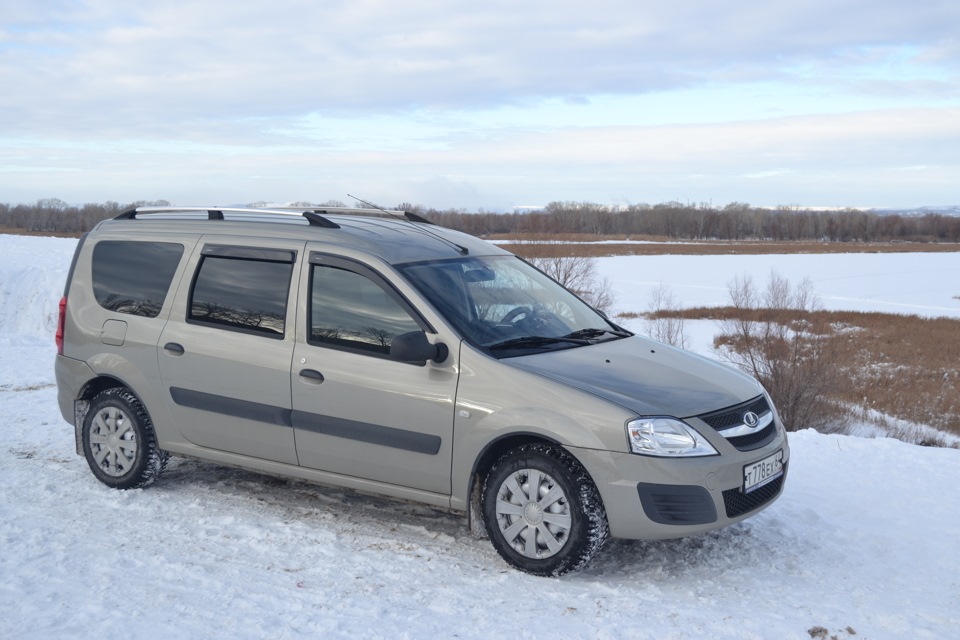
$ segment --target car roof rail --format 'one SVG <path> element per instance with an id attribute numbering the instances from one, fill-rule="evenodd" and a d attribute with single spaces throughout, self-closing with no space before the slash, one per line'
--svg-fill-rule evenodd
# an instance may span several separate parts
<path id="1" fill-rule="evenodd" d="M 327 215 L 331 214 L 340 215 L 352 215 L 382 217 L 403 217 L 410 221 L 425 224 L 434 225 L 435 223 L 415 213 L 402 210 L 391 210 L 375 208 L 328 207 L 290 207 L 283 206 L 279 207 L 273 207 L 270 209 L 283 211 L 287 210 L 302 211 L 309 211 L 321 215 Z"/>
<path id="2" fill-rule="evenodd" d="M 207 213 L 206 220 L 225 220 L 224 212 L 237 215 L 262 216 L 266 215 L 293 216 L 298 214 L 307 220 L 310 225 L 328 228 L 340 228 L 340 225 L 325 216 L 332 215 L 356 215 L 381 217 L 404 218 L 408 221 L 425 224 L 434 224 L 434 223 L 414 213 L 402 211 L 391 211 L 380 209 L 366 209 L 342 207 L 271 207 L 267 208 L 249 207 L 206 207 L 184 206 L 145 206 L 130 209 L 116 216 L 113 220 L 136 220 L 140 214 L 148 214 Z"/>

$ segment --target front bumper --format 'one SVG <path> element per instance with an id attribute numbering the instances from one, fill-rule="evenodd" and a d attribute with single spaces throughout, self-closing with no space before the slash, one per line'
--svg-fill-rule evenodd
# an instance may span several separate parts
<path id="1" fill-rule="evenodd" d="M 603 499 L 612 537 L 633 539 L 663 539 L 683 537 L 726 526 L 746 519 L 773 503 L 782 492 L 789 465 L 789 446 L 782 433 L 765 447 L 746 452 L 729 450 L 718 456 L 685 459 L 681 458 L 659 458 L 623 453 L 569 447 L 570 451 L 579 459 L 594 480 Z M 781 449 L 784 453 L 783 475 L 748 494 L 742 491 L 744 466 L 761 460 Z"/>

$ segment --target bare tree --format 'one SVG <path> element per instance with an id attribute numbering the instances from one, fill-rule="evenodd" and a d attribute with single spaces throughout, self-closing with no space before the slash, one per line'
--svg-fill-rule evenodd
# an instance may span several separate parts
<path id="1" fill-rule="evenodd" d="M 548 257 L 526 258 L 529 262 L 568 289 L 580 297 L 596 309 L 605 313 L 613 306 L 614 298 L 609 280 L 598 273 L 595 258 L 576 256 L 558 256 Z"/>
<path id="2" fill-rule="evenodd" d="M 675 302 L 671 289 L 662 283 L 653 291 L 646 324 L 646 332 L 648 336 L 656 340 L 681 348 L 686 349 L 688 345 L 687 337 L 685 333 L 685 319 L 675 313 L 679 310 L 679 305 Z"/>
<path id="3" fill-rule="evenodd" d="M 773 272 L 765 291 L 758 292 L 750 277 L 737 278 L 730 286 L 731 302 L 736 312 L 733 316 L 720 322 L 721 334 L 715 340 L 715 345 L 724 359 L 757 378 L 771 395 L 788 430 L 812 428 L 822 431 L 842 431 L 848 424 L 848 412 L 827 399 L 828 392 L 835 391 L 845 380 L 842 369 L 832 356 L 827 339 L 831 328 L 815 312 L 821 309 L 809 279 L 794 288 L 788 280 Z"/>

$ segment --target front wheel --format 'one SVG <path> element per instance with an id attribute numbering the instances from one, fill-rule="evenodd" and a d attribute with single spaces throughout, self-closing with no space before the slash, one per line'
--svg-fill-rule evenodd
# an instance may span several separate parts
<path id="1" fill-rule="evenodd" d="M 114 488 L 123 489 L 142 487 L 150 484 L 160 476 L 166 466 L 168 454 L 158 447 L 152 425 L 145 409 L 135 395 L 125 388 L 113 388 L 98 394 L 93 400 L 84 420 L 82 432 L 82 441 L 85 457 L 95 476 L 103 483 Z"/>
<path id="2" fill-rule="evenodd" d="M 602 501 L 592 480 L 576 459 L 560 447 L 543 443 L 522 445 L 501 456 L 489 471 L 484 487 L 482 501 L 485 526 L 495 549 L 508 563 L 526 572 L 542 576 L 555 576 L 584 567 L 599 551 L 609 536 L 609 529 Z"/>

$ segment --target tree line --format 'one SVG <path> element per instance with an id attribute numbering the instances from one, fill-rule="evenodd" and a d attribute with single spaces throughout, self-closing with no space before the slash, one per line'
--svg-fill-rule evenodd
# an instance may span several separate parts
<path id="1" fill-rule="evenodd" d="M 140 206 L 163 206 L 171 204 L 166 201 L 143 201 L 126 204 L 110 201 L 103 203 L 90 203 L 79 206 L 72 205 L 55 198 L 39 199 L 35 204 L 21 204 L 13 205 L 0 203 L 0 229 L 28 231 L 34 233 L 44 233 L 70 235 L 76 235 L 89 231 L 100 221 L 114 217 L 133 207 Z"/>
<path id="2" fill-rule="evenodd" d="M 665 203 L 612 206 L 586 202 L 551 202 L 540 210 L 506 213 L 457 209 L 442 210 L 404 203 L 392 208 L 414 212 L 438 224 L 478 236 L 505 234 L 522 234 L 533 237 L 566 234 L 649 237 L 682 240 L 745 240 L 863 242 L 916 241 L 925 242 L 960 242 L 960 216 L 929 212 L 914 214 L 882 213 L 855 209 L 821 210 L 797 207 L 761 208 L 742 203 L 733 203 L 720 207 L 704 204 Z M 142 201 L 125 204 L 110 201 L 75 206 L 54 197 L 31 204 L 0 204 L 0 228 L 57 234 L 78 234 L 88 231 L 101 220 L 113 217 L 134 206 L 166 206 L 168 201 Z M 317 204 L 301 201 L 293 205 L 306 207 L 343 206 L 338 200 Z"/>
<path id="3" fill-rule="evenodd" d="M 941 213 L 889 214 L 854 209 L 838 210 L 816 210 L 797 207 L 761 208 L 735 202 L 722 207 L 683 204 L 674 202 L 654 205 L 644 204 L 617 207 L 581 202 L 552 202 L 541 210 L 519 213 L 498 213 L 426 210 L 414 208 L 415 212 L 441 225 L 461 230 L 474 235 L 523 234 L 535 237 L 556 234 L 574 234 L 651 237 L 678 240 L 748 240 L 862 242 L 916 241 L 923 242 L 960 242 L 960 217 Z"/>

